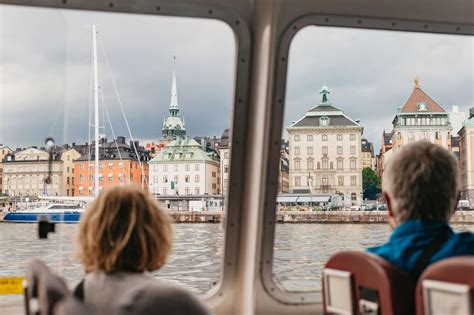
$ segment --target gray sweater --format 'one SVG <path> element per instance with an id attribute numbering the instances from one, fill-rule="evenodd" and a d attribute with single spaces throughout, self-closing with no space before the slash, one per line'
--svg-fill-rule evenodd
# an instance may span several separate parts
<path id="1" fill-rule="evenodd" d="M 140 273 L 133 273 L 123 272 L 111 274 L 107 274 L 102 271 L 95 271 L 86 275 L 84 283 L 84 301 L 86 305 L 92 307 L 97 314 L 116 315 L 135 314 L 139 315 L 152 314 L 167 314 L 171 315 L 178 314 L 209 314 L 209 312 L 195 296 L 186 290 L 178 286 L 162 282 L 148 275 Z"/>

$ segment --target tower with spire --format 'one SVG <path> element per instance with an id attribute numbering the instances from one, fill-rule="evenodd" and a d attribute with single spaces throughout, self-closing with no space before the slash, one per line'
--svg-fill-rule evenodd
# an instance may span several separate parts
<path id="1" fill-rule="evenodd" d="M 177 139 L 186 137 L 186 130 L 184 121 L 179 113 L 179 108 L 177 92 L 176 73 L 175 67 L 176 61 L 176 56 L 173 56 L 173 74 L 172 81 L 171 98 L 169 108 L 169 113 L 168 117 L 164 120 L 162 128 L 162 142 L 169 142 Z"/>

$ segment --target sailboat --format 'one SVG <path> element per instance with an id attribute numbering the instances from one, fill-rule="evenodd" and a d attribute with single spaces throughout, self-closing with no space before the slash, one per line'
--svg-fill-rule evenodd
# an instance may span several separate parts
<path id="1" fill-rule="evenodd" d="M 26 223 L 33 223 L 42 219 L 46 219 L 51 222 L 71 223 L 78 222 L 82 213 L 85 211 L 85 205 L 93 199 L 92 197 L 40 197 L 40 199 L 54 203 L 41 206 L 30 210 L 8 211 L 2 220 L 7 222 Z M 94 103 L 94 122 L 95 140 L 94 187 L 94 194 L 96 198 L 99 193 L 99 104 L 98 68 L 97 53 L 97 36 L 96 25 L 92 25 L 92 45 L 93 81 Z M 68 204 L 63 203 L 68 202 Z"/>

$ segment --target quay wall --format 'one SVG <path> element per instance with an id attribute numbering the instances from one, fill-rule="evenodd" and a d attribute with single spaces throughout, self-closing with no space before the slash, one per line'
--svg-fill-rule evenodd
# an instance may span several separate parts
<path id="1" fill-rule="evenodd" d="M 363 223 L 382 223 L 386 224 L 388 222 L 387 211 L 278 211 L 276 214 L 276 222 L 279 223 Z M 165 211 L 175 223 L 219 223 L 223 221 L 224 217 L 224 211 L 218 211 L 192 212 L 186 211 Z M 451 223 L 474 224 L 474 211 L 457 211 L 451 219 Z"/>

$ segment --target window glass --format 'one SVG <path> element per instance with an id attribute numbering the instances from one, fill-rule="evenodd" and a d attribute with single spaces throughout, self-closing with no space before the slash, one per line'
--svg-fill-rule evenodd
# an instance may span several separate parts
<path id="1" fill-rule="evenodd" d="M 229 26 L 217 20 L 50 9 L 0 5 L 0 148 L 9 147 L 26 168 L 21 169 L 18 161 L 11 158 L 1 168 L 11 169 L 22 174 L 22 178 L 4 175 L 11 172 L 0 173 L 0 209 L 4 210 L 3 195 L 18 209 L 41 207 L 39 195 L 81 197 L 95 196 L 95 180 L 100 181 L 100 190 L 115 185 L 135 184 L 146 189 L 171 216 L 186 216 L 188 212 L 213 211 L 222 219 L 227 190 L 222 189 L 220 157 L 222 151 L 229 152 L 231 140 L 229 136 L 234 92 L 236 48 L 235 35 Z M 37 240 L 37 224 L 0 224 L 0 276 L 24 276 L 27 264 L 32 257 L 40 257 L 55 271 L 61 274 L 72 288 L 84 277 L 83 269 L 74 256 L 77 224 L 59 224 L 47 240 Z M 173 223 L 173 250 L 168 265 L 152 274 L 157 278 L 184 285 L 198 293 L 204 293 L 218 282 L 223 240 L 222 223 Z M 94 84 L 92 66 L 92 24 L 97 26 L 97 39 L 99 136 L 96 142 L 94 126 Z M 45 138 L 51 135 L 55 141 L 52 185 L 46 185 L 43 180 L 47 175 L 49 153 L 44 150 Z M 90 150 L 97 142 L 99 149 L 99 177 L 95 178 L 95 150 Z M 21 302 L 21 296 L 0 296 L 0 304 L 13 300 Z M 210 115 L 203 124 L 202 113 Z M 37 167 L 36 174 L 31 175 L 33 166 Z"/>
<path id="2" fill-rule="evenodd" d="M 330 256 L 338 251 L 350 249 L 360 250 L 387 242 L 391 230 L 386 223 L 352 222 L 356 209 L 377 207 L 384 204 L 377 186 L 376 193 L 363 195 L 364 188 L 372 182 L 363 180 L 362 167 L 369 167 L 374 178 L 381 176 L 391 154 L 407 143 L 424 138 L 451 149 L 452 138 L 456 136 L 474 101 L 472 92 L 473 80 L 472 37 L 466 36 L 356 29 L 334 27 L 310 26 L 299 31 L 292 40 L 288 56 L 288 68 L 286 81 L 284 122 L 282 128 L 284 148 L 281 158 L 294 146 L 294 138 L 298 135 L 312 134 L 314 169 L 290 167 L 288 173 L 280 169 L 280 178 L 290 177 L 288 189 L 279 189 L 277 197 L 277 215 L 283 222 L 276 225 L 273 271 L 276 283 L 285 291 L 320 291 L 322 268 Z M 386 213 L 382 210 L 369 213 L 385 221 Z M 286 220 L 300 223 L 287 225 Z M 433 101 L 440 106 L 433 110 Z M 452 110 L 455 103 L 458 110 Z M 325 215 L 316 215 L 317 211 Z"/>

